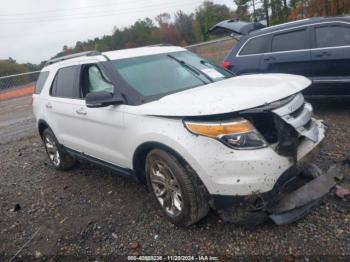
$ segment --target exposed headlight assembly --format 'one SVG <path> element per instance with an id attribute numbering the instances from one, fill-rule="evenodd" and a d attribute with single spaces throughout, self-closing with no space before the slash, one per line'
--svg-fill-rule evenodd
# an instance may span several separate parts
<path id="1" fill-rule="evenodd" d="M 247 120 L 241 118 L 233 121 L 227 122 L 213 122 L 215 123 L 205 122 L 185 121 L 184 123 L 187 129 L 192 133 L 217 139 L 229 147 L 236 149 L 254 149 L 266 147 L 267 145 L 266 141 L 250 122 Z"/>

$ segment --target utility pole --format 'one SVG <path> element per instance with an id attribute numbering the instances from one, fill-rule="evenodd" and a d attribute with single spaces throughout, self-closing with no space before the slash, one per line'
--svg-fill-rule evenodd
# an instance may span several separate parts
<path id="1" fill-rule="evenodd" d="M 305 18 L 304 15 L 305 17 L 304 6 L 304 0 L 302 0 L 302 8 L 301 13 L 302 11 L 301 16 L 301 18 L 304 19 Z"/>
<path id="2" fill-rule="evenodd" d="M 255 0 L 252 0 L 253 10 L 253 14 L 254 22 L 257 22 L 256 14 L 255 5 Z"/>
<path id="3" fill-rule="evenodd" d="M 270 25 L 269 17 L 269 13 L 268 8 L 269 10 L 268 1 L 269 0 L 264 0 L 264 8 L 266 20 L 267 27 L 268 26 Z"/>

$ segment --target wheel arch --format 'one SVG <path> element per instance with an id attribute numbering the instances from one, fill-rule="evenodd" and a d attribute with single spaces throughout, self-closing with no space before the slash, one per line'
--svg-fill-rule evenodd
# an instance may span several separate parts
<path id="1" fill-rule="evenodd" d="M 50 127 L 46 121 L 41 119 L 38 121 L 38 131 L 41 138 L 42 138 L 42 134 L 43 132 L 46 128 L 50 128 Z"/>
<path id="2" fill-rule="evenodd" d="M 133 165 L 133 169 L 138 178 L 142 183 L 146 184 L 145 165 L 146 157 L 149 152 L 154 149 L 159 149 L 163 150 L 168 153 L 172 154 L 180 163 L 186 167 L 186 166 L 194 170 L 191 166 L 182 156 L 180 156 L 182 155 L 172 148 L 162 143 L 153 141 L 149 141 L 142 144 L 138 146 L 134 153 L 132 161 Z M 203 181 L 201 179 L 195 171 L 194 172 L 201 183 L 204 185 Z"/>

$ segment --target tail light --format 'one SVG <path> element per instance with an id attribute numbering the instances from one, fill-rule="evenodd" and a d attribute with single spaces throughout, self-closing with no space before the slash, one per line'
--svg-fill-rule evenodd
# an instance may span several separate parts
<path id="1" fill-rule="evenodd" d="M 232 64 L 229 60 L 224 60 L 222 64 L 222 67 L 228 70 L 231 68 Z"/>

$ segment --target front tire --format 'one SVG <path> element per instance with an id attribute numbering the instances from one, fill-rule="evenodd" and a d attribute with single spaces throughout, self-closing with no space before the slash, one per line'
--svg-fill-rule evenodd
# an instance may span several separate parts
<path id="1" fill-rule="evenodd" d="M 76 162 L 75 158 L 68 154 L 64 149 L 58 142 L 54 134 L 50 128 L 46 128 L 43 132 L 42 135 L 42 139 L 50 162 L 55 169 L 63 171 L 71 169 L 75 164 Z"/>
<path id="2" fill-rule="evenodd" d="M 186 227 L 198 221 L 207 215 L 209 209 L 208 198 L 208 194 L 204 186 L 199 179 L 196 174 L 188 165 L 180 163 L 178 159 L 165 151 L 158 149 L 152 149 L 146 157 L 146 177 L 149 190 L 152 192 L 154 197 L 162 209 L 164 214 L 173 224 Z"/>

